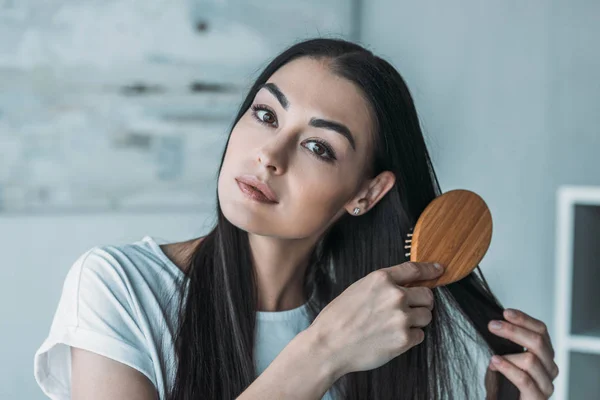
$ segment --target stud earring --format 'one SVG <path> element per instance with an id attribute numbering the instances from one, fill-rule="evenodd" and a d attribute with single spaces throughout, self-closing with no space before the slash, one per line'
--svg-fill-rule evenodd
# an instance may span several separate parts
<path id="1" fill-rule="evenodd" d="M 357 215 L 360 211 L 360 210 L 357 206 L 353 211 L 354 215 Z"/>

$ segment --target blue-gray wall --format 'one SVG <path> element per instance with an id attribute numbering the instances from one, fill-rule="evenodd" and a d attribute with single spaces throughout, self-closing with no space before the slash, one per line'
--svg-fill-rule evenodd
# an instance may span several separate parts
<path id="1" fill-rule="evenodd" d="M 481 265 L 493 288 L 505 306 L 519 308 L 545 321 L 552 329 L 554 312 L 555 192 L 560 184 L 600 185 L 600 5 L 593 0 L 551 1 L 538 0 L 493 2 L 472 0 L 415 2 L 410 1 L 372 0 L 363 7 L 362 42 L 379 54 L 388 58 L 403 74 L 414 95 L 443 191 L 459 187 L 474 190 L 482 195 L 491 208 L 495 224 L 491 248 Z"/>

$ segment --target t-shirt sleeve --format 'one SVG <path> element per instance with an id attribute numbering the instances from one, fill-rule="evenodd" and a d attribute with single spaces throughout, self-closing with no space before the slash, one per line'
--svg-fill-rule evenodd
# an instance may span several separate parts
<path id="1" fill-rule="evenodd" d="M 71 381 L 71 361 L 70 346 L 87 350 L 121 362 L 143 373 L 156 386 L 152 360 L 148 352 L 147 339 L 137 323 L 141 312 L 126 272 L 111 256 L 100 248 L 94 248 L 80 256 L 67 273 L 58 306 L 51 325 L 49 334 L 34 356 L 34 374 L 38 384 L 46 395 L 53 399 L 70 399 Z"/>

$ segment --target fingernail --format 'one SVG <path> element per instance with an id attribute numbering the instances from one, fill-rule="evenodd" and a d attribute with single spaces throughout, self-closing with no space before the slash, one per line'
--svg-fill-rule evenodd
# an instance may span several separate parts
<path id="1" fill-rule="evenodd" d="M 502 323 L 498 321 L 492 321 L 490 324 L 490 328 L 496 330 L 500 329 L 502 327 Z"/>
<path id="2" fill-rule="evenodd" d="M 434 268 L 439 269 L 437 270 L 442 270 L 443 266 L 442 268 L 441 264 L 437 263 L 434 263 Z"/>
<path id="3" fill-rule="evenodd" d="M 498 356 L 494 355 L 491 359 L 491 360 L 493 364 L 498 365 L 501 363 L 501 359 Z"/>
<path id="4" fill-rule="evenodd" d="M 516 318 L 517 315 L 515 311 L 511 309 L 507 309 L 505 310 L 506 312 L 506 316 L 510 318 Z"/>

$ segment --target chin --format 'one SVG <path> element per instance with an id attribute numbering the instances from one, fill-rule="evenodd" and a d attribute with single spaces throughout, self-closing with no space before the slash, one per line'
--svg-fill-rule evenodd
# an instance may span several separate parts
<path id="1" fill-rule="evenodd" d="M 219 190 L 219 206 L 224 216 L 231 224 L 244 231 L 252 233 L 261 234 L 265 227 L 264 224 L 268 222 L 258 216 L 257 211 L 251 210 L 248 204 L 244 204 L 244 199 L 234 193 Z M 224 196 L 220 194 L 224 192 Z"/>
<path id="2" fill-rule="evenodd" d="M 274 232 L 267 226 L 265 226 L 265 221 L 259 221 L 251 215 L 244 211 L 239 209 L 233 212 L 229 212 L 224 209 L 221 209 L 226 219 L 233 225 L 239 229 L 246 232 L 257 235 L 264 236 L 277 236 L 276 232 Z"/>

